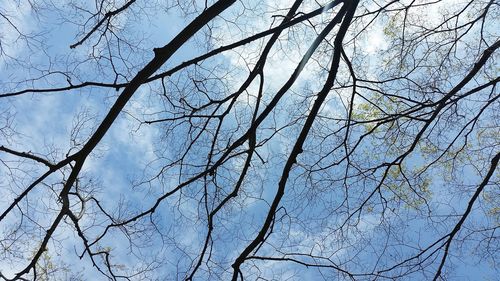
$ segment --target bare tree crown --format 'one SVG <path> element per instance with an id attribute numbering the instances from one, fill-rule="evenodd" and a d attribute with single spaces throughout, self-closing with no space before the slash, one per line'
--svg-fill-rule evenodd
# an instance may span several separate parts
<path id="1" fill-rule="evenodd" d="M 498 167 L 500 156 L 499 30 L 500 5 L 494 0 L 320 0 L 269 1 L 245 0 L 192 1 L 84 0 L 7 0 L 0 3 L 0 280 L 456 280 L 497 278 L 499 270 L 500 189 Z"/>

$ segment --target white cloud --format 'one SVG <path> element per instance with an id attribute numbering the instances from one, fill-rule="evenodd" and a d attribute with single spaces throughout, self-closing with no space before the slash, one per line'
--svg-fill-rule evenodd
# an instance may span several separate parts
<path id="1" fill-rule="evenodd" d="M 8 57 L 16 58 L 26 50 L 26 39 L 22 36 L 32 34 L 38 25 L 33 23 L 33 18 L 31 14 L 32 10 L 29 1 L 16 1 L 2 0 L 0 3 L 0 40 L 2 51 Z M 2 55 L 0 58 L 0 69 L 3 68 L 6 62 L 6 57 Z"/>

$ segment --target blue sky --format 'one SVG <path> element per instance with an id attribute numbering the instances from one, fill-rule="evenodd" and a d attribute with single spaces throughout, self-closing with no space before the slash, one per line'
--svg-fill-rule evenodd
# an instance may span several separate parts
<path id="1" fill-rule="evenodd" d="M 380 194 L 391 201 L 381 217 L 382 204 L 375 195 L 345 229 L 338 227 L 376 185 L 381 176 L 380 169 L 365 178 L 355 176 L 354 166 L 349 168 L 346 184 L 339 180 L 347 167 L 345 162 L 319 172 L 308 171 L 337 161 L 342 155 L 334 154 L 321 158 L 339 140 L 322 137 L 333 132 L 337 123 L 330 120 L 346 115 L 343 106 L 350 99 L 349 90 L 339 90 L 328 97 L 297 166 L 293 169 L 272 234 L 257 254 L 273 256 L 301 252 L 325 257 L 353 272 L 387 267 L 415 253 L 418 246 L 424 248 L 449 231 L 456 221 L 439 215 L 461 215 L 465 209 L 470 193 L 481 180 L 489 160 L 481 153 L 462 154 L 459 160 L 470 164 L 449 179 L 443 177 L 447 168 L 429 170 L 425 175 L 431 182 L 427 199 L 433 216 L 426 217 L 426 208 L 422 205 L 413 208 L 400 199 L 409 193 L 398 194 L 385 187 Z M 129 218 L 153 205 L 157 198 L 204 168 L 184 166 L 181 176 L 179 166 L 166 167 L 167 163 L 178 158 L 199 130 L 200 123 L 149 124 L 140 124 L 139 120 L 170 117 L 169 110 L 175 111 L 162 96 L 162 84 L 158 80 L 140 88 L 86 162 L 81 177 L 81 189 L 96 196 L 107 210 L 119 219 Z M 201 268 L 198 279 L 227 278 L 231 262 L 259 230 L 275 193 L 282 168 L 315 97 L 322 84 L 331 53 L 325 44 L 309 64 L 274 112 L 262 124 L 257 136 L 260 141 L 273 137 L 258 149 L 240 194 L 216 216 L 212 257 L 214 262 Z M 152 260 L 152 270 L 135 278 L 180 280 L 196 258 L 206 233 L 206 217 L 201 191 L 206 188 L 219 196 L 231 192 L 245 157 L 235 157 L 217 171 L 216 183 L 198 181 L 163 201 L 155 214 L 133 223 L 126 233 L 115 228 L 100 243 L 101 249 L 111 249 L 119 273 L 129 273 Z M 81 145 L 87 140 L 121 91 L 112 89 L 86 88 L 81 90 L 44 94 L 28 94 L 1 100 L 0 113 L 8 111 L 14 113 L 13 127 L 16 133 L 10 138 L 0 136 L 0 143 L 20 151 L 29 151 L 60 161 L 73 145 L 72 138 Z M 20 29 L 31 34 L 43 33 L 44 40 L 36 45 L 26 45 L 10 28 L 0 34 L 6 53 L 13 58 L 28 59 L 31 65 L 43 67 L 52 62 L 51 70 L 70 72 L 71 83 L 90 80 L 113 82 L 109 61 L 89 59 L 89 55 L 106 54 L 107 50 L 98 44 L 93 50 L 97 35 L 75 50 L 68 47 L 82 37 L 76 24 L 84 21 L 72 15 L 68 0 L 56 3 L 67 14 L 59 14 L 55 11 L 43 10 L 37 19 L 29 4 L 0 0 L 0 11 L 10 15 Z M 237 90 L 257 58 L 255 51 L 260 50 L 266 41 L 259 40 L 235 51 L 230 51 L 187 69 L 165 80 L 167 93 L 175 103 L 203 101 L 203 96 L 191 81 L 201 78 L 213 79 L 204 86 L 217 98 Z M 167 44 L 197 12 L 181 17 L 177 8 L 167 11 L 153 3 L 139 3 L 131 12 L 120 16 L 115 22 L 117 34 L 145 40 L 137 41 L 137 48 L 124 48 L 125 63 L 116 60 L 116 67 L 131 66 L 130 76 L 153 56 L 152 48 Z M 224 18 L 246 23 L 243 27 L 218 18 L 210 30 L 215 39 L 209 43 L 217 46 L 233 42 L 249 30 L 263 30 L 272 24 L 275 7 L 289 7 L 289 1 L 244 1 L 236 4 L 223 14 Z M 312 28 L 303 26 L 281 36 L 279 47 L 274 47 L 265 68 L 264 101 L 268 102 L 287 79 L 316 34 Z M 362 70 L 367 78 L 374 79 L 388 74 L 383 67 L 389 55 L 388 17 L 380 17 L 366 32 L 357 45 L 363 55 L 358 62 L 368 66 Z M 82 243 L 72 228 L 65 224 L 55 233 L 56 239 L 48 245 L 51 259 L 62 268 L 67 264 L 76 265 L 73 271 L 85 280 L 98 280 L 103 277 L 93 267 L 87 255 L 81 261 L 74 253 L 82 251 Z M 487 263 L 495 259 L 479 260 L 483 243 L 474 242 L 482 234 L 473 234 L 458 256 L 450 256 L 448 262 L 455 265 L 448 280 L 487 280 L 499 272 Z M 244 268 L 250 279 L 261 275 L 270 278 L 275 274 L 293 280 L 340 279 L 338 272 L 330 269 L 310 269 L 288 262 L 256 261 L 257 269 L 249 260 Z M 255 105 L 259 82 L 257 78 L 238 100 L 223 124 L 223 130 L 216 144 L 216 150 L 222 150 L 245 131 Z M 36 81 L 16 84 L 11 82 L 39 76 L 41 71 L 26 72 L 25 64 L 4 56 L 0 61 L 0 80 L 3 93 L 33 86 L 41 88 L 68 85 L 66 75 L 56 74 Z M 29 163 L 11 163 L 21 168 L 13 172 L 4 166 L 0 167 L 0 182 L 2 186 L 0 206 L 3 210 L 23 187 L 43 172 L 43 168 Z M 26 206 L 39 227 L 34 233 L 51 223 L 58 195 L 43 186 L 31 194 Z M 360 145 L 359 168 L 367 168 L 393 156 L 382 140 L 375 138 Z M 175 53 L 162 69 L 167 69 L 204 52 L 204 34 L 200 34 Z M 0 272 L 8 276 L 14 269 L 23 267 L 37 241 L 28 231 L 22 238 L 29 242 L 19 247 L 20 257 L 11 257 L 13 262 L 0 262 Z M 98 235 L 109 221 L 103 214 L 94 214 L 98 207 L 89 203 L 81 220 L 90 238 Z M 470 225 L 499 225 L 494 217 L 484 217 L 494 204 L 483 198 L 468 218 Z M 186 162 L 205 164 L 210 134 L 204 134 L 186 157 Z M 408 158 L 408 172 L 429 160 L 417 152 Z M 486 133 L 494 132 L 495 114 L 488 110 L 483 123 Z M 54 188 L 70 174 L 66 168 L 47 180 Z M 481 100 L 471 100 L 465 106 L 471 109 L 469 117 L 482 105 Z M 493 154 L 499 143 L 488 146 L 472 139 L 471 145 L 484 146 Z M 385 90 L 397 93 L 407 85 L 393 83 Z M 360 127 L 351 134 L 351 146 L 366 128 Z M 300 11 L 310 11 L 318 6 L 312 1 L 307 1 Z M 435 137 L 450 138 L 456 130 L 441 135 L 438 127 L 433 133 Z M 434 264 L 425 275 L 415 275 L 419 281 L 433 276 Z M 12 155 L 0 154 L 0 160 L 10 163 L 16 159 Z M 348 81 L 347 68 L 344 64 L 339 79 Z M 12 215 L 2 222 L 9 225 L 19 217 Z M 221 80 L 215 79 L 226 69 L 233 69 Z M 83 125 L 78 135 L 72 135 L 72 128 Z M 489 186 L 484 194 L 495 194 L 495 186 Z M 427 16 L 430 25 L 437 16 L 431 12 Z M 329 11 L 313 22 L 333 16 Z M 397 188 L 402 177 L 395 175 L 393 179 Z M 365 101 L 356 98 L 361 113 Z M 308 262 L 327 262 L 319 259 L 304 258 Z M 424 74 L 416 73 L 415 79 L 425 80 Z M 217 127 L 214 120 L 208 127 L 212 132 Z M 484 139 L 494 142 L 499 139 L 493 135 Z M 142 242 L 132 246 L 127 238 Z M 498 70 L 489 70 L 486 74 L 498 75 Z M 227 108 L 227 103 L 215 112 L 221 113 Z M 487 38 L 495 38 L 495 30 L 486 29 L 492 34 Z M 449 88 L 459 79 L 451 77 Z M 341 200 L 349 191 L 349 202 Z M 365 1 L 367 7 L 376 5 L 371 1 Z M 211 197 L 214 205 L 221 198 Z M 185 9 L 192 12 L 193 6 L 186 5 Z M 73 210 L 81 210 L 77 203 Z M 140 16 L 143 11 L 151 16 Z M 468 233 L 466 228 L 459 238 Z"/>

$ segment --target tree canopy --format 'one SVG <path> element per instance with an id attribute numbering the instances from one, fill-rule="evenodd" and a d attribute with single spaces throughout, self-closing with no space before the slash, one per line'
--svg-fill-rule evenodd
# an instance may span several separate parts
<path id="1" fill-rule="evenodd" d="M 499 273 L 500 191 L 498 165 L 500 157 L 500 110 L 499 93 L 500 4 L 492 0 L 298 0 L 290 1 L 224 0 L 212 1 L 158 0 L 2 0 L 0 8 L 0 280 L 470 280 L 494 280 Z"/>

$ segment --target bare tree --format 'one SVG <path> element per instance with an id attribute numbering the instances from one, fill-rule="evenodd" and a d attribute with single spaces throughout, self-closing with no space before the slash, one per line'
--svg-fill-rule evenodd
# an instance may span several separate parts
<path id="1" fill-rule="evenodd" d="M 0 55 L 2 71 L 0 89 L 0 280 L 85 280 L 89 279 L 166 280 L 317 280 L 455 280 L 482 272 L 484 278 L 498 275 L 500 214 L 498 161 L 500 157 L 498 70 L 499 4 L 492 0 L 332 1 L 262 1 L 248 0 L 190 1 L 32 0 L 25 3 L 4 1 L 0 7 Z"/>

